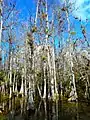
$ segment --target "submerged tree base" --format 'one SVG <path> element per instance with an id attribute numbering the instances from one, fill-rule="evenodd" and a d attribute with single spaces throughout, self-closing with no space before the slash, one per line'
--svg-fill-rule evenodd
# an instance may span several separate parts
<path id="1" fill-rule="evenodd" d="M 12 98 L 14 99 L 8 101 L 6 105 L 6 106 L 3 106 L 3 110 L 1 114 L 0 115 L 0 120 L 14 120 L 12 119 L 17 120 L 17 119 L 20 120 L 27 120 L 29 119 L 38 120 L 36 119 L 41 120 L 68 120 L 66 119 L 73 120 L 80 120 L 81 117 L 85 117 L 88 118 L 84 120 L 89 120 L 90 118 L 90 116 L 88 115 L 90 110 L 90 108 L 89 104 L 84 103 L 74 102 L 69 103 L 64 100 L 65 99 L 61 100 L 57 100 L 55 101 L 48 99 L 50 100 L 42 100 L 35 102 L 34 101 L 33 107 L 28 103 L 27 99 L 19 98 L 14 98 L 16 99 Z M 87 113 L 87 114 L 86 115 L 85 110 Z M 3 104 L 5 105 L 5 103 Z M 82 109 L 83 107 L 83 111 Z"/>

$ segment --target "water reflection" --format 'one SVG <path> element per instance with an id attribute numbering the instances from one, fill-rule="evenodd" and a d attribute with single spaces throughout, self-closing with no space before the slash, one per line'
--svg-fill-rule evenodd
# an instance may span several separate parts
<path id="1" fill-rule="evenodd" d="M 3 114 L 2 112 L 3 115 L 0 115 L 0 120 L 5 120 L 5 116 L 6 118 L 6 120 L 90 120 L 90 108 L 89 104 L 83 103 L 67 103 L 59 100 L 57 101 L 47 100 L 46 102 L 45 100 L 39 101 L 36 103 L 32 104 L 28 103 L 27 99 L 17 98 L 15 98 L 10 100 L 6 103 L 3 103 L 2 105 L 3 109 L 2 107 Z"/>

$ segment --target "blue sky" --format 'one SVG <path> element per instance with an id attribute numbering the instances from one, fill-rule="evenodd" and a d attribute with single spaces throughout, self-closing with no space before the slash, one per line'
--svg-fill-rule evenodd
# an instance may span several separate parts
<path id="1" fill-rule="evenodd" d="M 90 20 L 90 0 L 69 0 L 69 3 L 74 3 L 72 7 L 72 9 L 74 9 L 72 13 L 72 16 L 77 17 L 80 19 L 81 19 L 81 23 L 79 21 L 74 21 L 73 19 L 73 21 L 75 25 L 75 29 L 77 33 L 77 36 L 81 36 L 82 37 L 80 29 L 80 24 L 82 23 L 82 24 L 86 25 L 87 24 L 87 28 L 87 32 L 90 33 L 90 22 L 89 24 Z M 35 1 L 38 1 L 36 0 L 17 0 L 17 8 L 21 11 L 20 18 L 24 20 L 28 19 L 28 16 L 31 14 L 35 15 L 36 7 Z M 61 2 L 63 3 L 64 0 L 53 0 L 53 1 L 53 3 L 56 2 L 59 4 Z M 50 4 L 52 1 L 52 0 L 47 0 Z M 86 20 L 87 18 L 89 22 L 87 23 L 86 23 Z M 89 34 L 88 36 L 90 36 Z"/>
<path id="2" fill-rule="evenodd" d="M 70 3 L 75 3 L 74 6 L 71 7 L 76 9 L 73 11 L 73 15 L 77 17 L 82 19 L 84 22 L 87 18 L 90 19 L 90 0 L 69 0 Z M 27 16 L 29 11 L 27 10 L 29 10 L 34 13 L 36 7 L 35 2 L 35 0 L 17 0 L 17 7 L 21 9 L 22 10 L 22 14 L 26 15 L 25 18 Z M 57 2 L 62 2 L 61 1 L 63 2 L 64 0 L 57 0 Z M 51 0 L 48 0 L 49 3 Z M 56 2 L 55 0 L 54 1 Z"/>
<path id="3" fill-rule="evenodd" d="M 24 20 L 25 19 L 31 14 L 35 14 L 36 5 L 34 0 L 17 0 L 17 7 L 20 11 L 21 12 L 21 16 Z"/>
<path id="4" fill-rule="evenodd" d="M 89 35 L 90 37 L 90 0 L 69 0 L 69 2 L 73 3 L 74 1 L 74 6 L 71 7 L 74 8 L 75 8 L 72 14 L 72 16 L 73 16 L 77 17 L 82 20 L 82 22 L 81 20 L 82 24 L 86 25 L 88 27 L 86 27 L 88 35 L 87 33 L 87 35 L 89 39 L 89 43 L 90 42 L 90 38 Z M 17 6 L 16 6 L 19 11 L 20 9 L 20 16 L 19 16 L 24 22 L 27 21 L 29 15 L 31 14 L 35 15 L 36 10 L 36 6 L 35 1 L 38 1 L 36 0 L 16 0 L 17 2 Z M 80 24 L 81 24 L 79 21 L 75 20 L 72 18 L 71 19 L 74 24 L 75 30 L 77 34 L 76 38 L 77 37 L 81 37 L 79 36 L 83 37 L 82 36 L 80 28 Z M 54 2 L 52 3 L 57 2 L 58 6 L 61 1 L 62 1 L 62 4 L 64 0 L 51 0 L 47 0 L 49 3 Z M 89 21 L 88 23 L 86 23 L 86 19 L 88 19 Z M 58 42 L 57 38 L 56 40 L 56 44 Z M 8 1 L 9 3 L 9 0 Z"/>
<path id="5" fill-rule="evenodd" d="M 90 0 L 69 0 L 70 3 L 76 3 L 71 7 L 74 9 L 73 14 L 73 16 L 75 16 L 79 18 L 80 20 L 81 18 L 83 22 L 84 21 L 87 19 L 90 19 Z M 24 15 L 25 19 L 31 11 L 31 13 L 35 14 L 35 10 L 36 6 L 35 4 L 35 0 L 17 0 L 17 6 L 22 12 L 22 18 Z M 58 2 L 62 2 L 65 0 L 52 0 L 56 2 L 57 1 Z M 51 0 L 48 0 L 49 3 Z M 30 9 L 30 12 L 29 11 Z"/>

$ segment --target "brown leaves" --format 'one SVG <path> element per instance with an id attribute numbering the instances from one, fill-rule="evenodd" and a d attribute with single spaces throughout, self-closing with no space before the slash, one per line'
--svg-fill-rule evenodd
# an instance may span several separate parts
<path id="1" fill-rule="evenodd" d="M 46 19 L 47 15 L 46 13 L 42 13 L 42 19 Z"/>
<path id="2" fill-rule="evenodd" d="M 76 19 L 78 19 L 78 17 L 73 17 Z"/>
<path id="3" fill-rule="evenodd" d="M 12 44 L 12 38 L 9 38 L 9 43 Z"/>
<path id="4" fill-rule="evenodd" d="M 82 33 L 86 39 L 86 32 L 85 27 L 81 25 Z"/>
<path id="5" fill-rule="evenodd" d="M 45 4 L 47 3 L 43 2 L 43 6 L 47 5 Z"/>
<path id="6" fill-rule="evenodd" d="M 48 35 L 49 29 L 47 27 L 46 27 L 44 31 L 46 35 L 47 33 Z"/>
<path id="7" fill-rule="evenodd" d="M 31 30 L 32 33 L 37 32 L 37 27 L 35 26 L 33 26 Z"/>
<path id="8" fill-rule="evenodd" d="M 82 29 L 82 33 L 85 34 L 86 34 L 86 33 L 85 29 Z"/>
<path id="9" fill-rule="evenodd" d="M 28 32 L 27 34 L 28 40 L 27 38 L 27 42 L 32 48 L 33 44 L 33 40 L 34 40 L 33 36 L 31 32 Z"/>
<path id="10" fill-rule="evenodd" d="M 72 35 L 76 35 L 76 32 L 75 31 L 71 31 L 70 34 Z"/>
<path id="11" fill-rule="evenodd" d="M 60 9 L 63 11 L 67 11 L 67 9 L 68 8 L 64 7 Z"/>

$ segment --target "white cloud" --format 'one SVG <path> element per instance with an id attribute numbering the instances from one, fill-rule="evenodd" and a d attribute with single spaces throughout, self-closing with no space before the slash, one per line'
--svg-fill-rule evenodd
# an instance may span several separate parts
<path id="1" fill-rule="evenodd" d="M 89 19 L 90 21 L 90 0 L 66 0 L 68 1 L 71 3 L 75 3 L 72 5 L 72 9 L 74 9 L 73 14 L 74 16 L 79 18 L 80 19 L 84 21 L 87 19 Z M 65 0 L 60 0 L 58 1 L 63 3 Z"/>
<path id="2" fill-rule="evenodd" d="M 90 0 L 70 0 L 70 2 L 75 2 L 74 6 L 72 6 L 76 8 L 75 9 L 73 12 L 73 15 L 84 21 L 87 19 L 90 19 Z"/>

